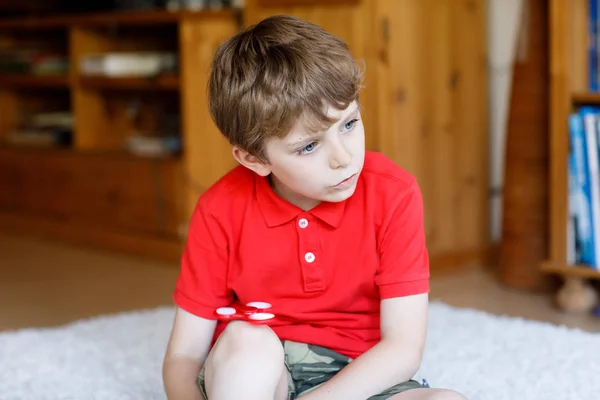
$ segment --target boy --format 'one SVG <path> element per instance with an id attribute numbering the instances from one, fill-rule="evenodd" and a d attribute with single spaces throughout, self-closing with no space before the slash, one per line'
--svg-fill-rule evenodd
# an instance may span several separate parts
<path id="1" fill-rule="evenodd" d="M 178 307 L 162 373 L 168 399 L 252 400 L 317 399 L 363 400 L 464 399 L 460 394 L 448 390 L 428 389 L 411 379 L 419 368 L 425 342 L 429 284 L 428 256 L 425 243 L 421 194 L 414 178 L 381 155 L 366 151 L 358 97 L 362 75 L 344 42 L 315 25 L 291 16 L 271 17 L 231 38 L 220 47 L 213 61 L 209 86 L 210 110 L 219 129 L 232 144 L 232 155 L 241 164 L 201 195 L 193 214 L 174 297 Z M 271 303 L 273 313 L 284 318 L 265 327 L 243 322 L 215 322 L 215 309 L 235 303 L 244 304 L 255 301 Z"/>

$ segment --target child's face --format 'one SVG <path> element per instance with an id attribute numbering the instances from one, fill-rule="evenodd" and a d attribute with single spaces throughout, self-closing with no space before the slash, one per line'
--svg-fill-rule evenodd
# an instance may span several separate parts
<path id="1" fill-rule="evenodd" d="M 269 139 L 265 148 L 269 163 L 264 166 L 270 171 L 273 188 L 278 195 L 295 205 L 305 210 L 311 209 L 322 201 L 339 202 L 347 199 L 354 193 L 359 175 L 362 170 L 365 153 L 364 126 L 361 119 L 360 110 L 357 102 L 353 102 L 344 110 L 329 109 L 329 114 L 339 120 L 326 131 L 312 134 L 304 127 L 300 120 L 285 139 Z"/>

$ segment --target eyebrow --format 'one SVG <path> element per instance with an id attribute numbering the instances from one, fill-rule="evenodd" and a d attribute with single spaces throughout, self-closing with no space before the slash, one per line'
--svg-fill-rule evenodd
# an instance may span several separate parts
<path id="1" fill-rule="evenodd" d="M 294 148 L 303 147 L 308 144 L 309 144 L 322 135 L 322 133 L 316 133 L 316 134 L 308 136 L 296 142 L 287 144 L 289 148 Z M 361 108 L 360 105 L 356 105 L 351 112 L 342 118 L 338 119 L 335 123 L 348 119 L 357 115 Z"/>
<path id="2" fill-rule="evenodd" d="M 316 133 L 316 134 L 305 137 L 302 139 L 298 141 L 293 143 L 289 143 L 288 146 L 289 148 L 294 149 L 302 147 L 311 143 L 317 139 L 319 137 L 323 135 L 320 133 Z"/>

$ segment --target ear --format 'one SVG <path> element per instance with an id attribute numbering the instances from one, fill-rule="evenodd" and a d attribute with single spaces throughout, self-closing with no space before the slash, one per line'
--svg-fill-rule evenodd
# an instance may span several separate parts
<path id="1" fill-rule="evenodd" d="M 262 161 L 257 157 L 240 148 L 234 145 L 232 149 L 232 154 L 234 158 L 237 162 L 261 176 L 268 176 L 271 172 L 268 164 Z"/>

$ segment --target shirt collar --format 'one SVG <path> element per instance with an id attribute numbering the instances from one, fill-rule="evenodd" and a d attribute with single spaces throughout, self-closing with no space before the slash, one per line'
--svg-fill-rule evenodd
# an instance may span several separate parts
<path id="1" fill-rule="evenodd" d="M 263 177 L 255 174 L 255 182 L 256 196 L 259 207 L 268 226 L 272 227 L 284 224 L 294 219 L 299 215 L 304 213 L 308 213 L 312 215 L 335 228 L 339 227 L 346 205 L 346 201 L 338 202 L 322 202 L 314 208 L 306 212 L 300 208 L 281 198 L 274 192 L 269 183 L 268 177 Z"/>

